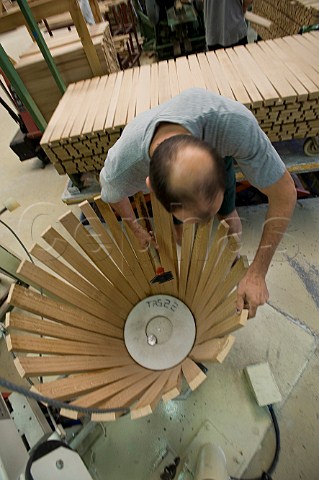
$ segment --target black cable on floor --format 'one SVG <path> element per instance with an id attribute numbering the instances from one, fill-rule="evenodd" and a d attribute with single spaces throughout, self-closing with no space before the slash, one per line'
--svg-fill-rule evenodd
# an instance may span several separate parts
<path id="1" fill-rule="evenodd" d="M 280 449 L 280 433 L 278 421 L 272 405 L 268 405 L 267 407 L 269 412 L 272 419 L 273 424 L 275 433 L 276 440 L 276 444 L 274 456 L 271 464 L 267 471 L 262 473 L 261 477 L 260 477 L 253 479 L 238 479 L 234 477 L 229 477 L 233 480 L 272 480 L 271 476 L 273 473 L 277 465 L 279 459 Z"/>
<path id="2" fill-rule="evenodd" d="M 34 263 L 32 256 L 30 254 L 25 246 L 21 240 L 11 227 L 2 220 L 0 220 L 0 223 L 8 229 L 16 239 L 19 243 L 25 252 L 32 263 Z"/>
<path id="3" fill-rule="evenodd" d="M 273 473 L 277 465 L 279 459 L 280 447 L 280 434 L 279 425 L 272 405 L 267 405 L 268 409 L 270 413 L 272 419 L 275 432 L 276 440 L 276 447 L 274 456 L 273 461 L 267 472 L 270 476 Z"/>

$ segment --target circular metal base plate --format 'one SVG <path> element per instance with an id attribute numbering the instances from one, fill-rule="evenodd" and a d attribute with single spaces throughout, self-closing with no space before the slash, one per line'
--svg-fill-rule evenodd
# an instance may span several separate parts
<path id="1" fill-rule="evenodd" d="M 126 321 L 124 331 L 124 339 L 126 347 L 131 356 L 137 363 L 147 368 L 154 370 L 162 370 L 174 367 L 186 357 L 194 344 L 196 332 L 195 322 L 192 314 L 188 307 L 181 301 L 173 296 L 160 294 L 148 297 L 139 302 L 131 311 Z"/>

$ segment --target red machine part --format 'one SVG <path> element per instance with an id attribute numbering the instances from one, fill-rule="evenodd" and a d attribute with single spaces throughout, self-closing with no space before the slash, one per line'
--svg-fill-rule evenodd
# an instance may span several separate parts
<path id="1" fill-rule="evenodd" d="M 38 128 L 32 118 L 31 114 L 29 113 L 17 94 L 7 78 L 4 73 L 2 69 L 0 69 L 0 73 L 4 79 L 8 90 L 8 93 L 15 106 L 22 121 L 26 128 L 27 133 L 30 138 L 37 138 L 42 136 L 42 132 Z"/>

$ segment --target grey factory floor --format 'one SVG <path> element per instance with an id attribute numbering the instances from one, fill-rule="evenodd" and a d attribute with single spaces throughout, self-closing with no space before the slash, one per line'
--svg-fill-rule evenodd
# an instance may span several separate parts
<path id="1" fill-rule="evenodd" d="M 208 378 L 198 390 L 183 399 L 159 406 L 153 415 L 134 421 L 124 417 L 113 423 L 104 425 L 104 430 L 86 460 L 93 478 L 97 480 L 140 480 L 159 479 L 159 473 L 176 454 L 183 459 L 189 451 L 187 469 L 184 463 L 178 480 L 191 479 L 198 445 L 210 441 L 219 444 L 225 452 L 229 474 L 251 478 L 260 476 L 261 471 L 269 466 L 274 452 L 274 438 L 271 422 L 265 408 L 258 407 L 248 386 L 243 370 L 247 365 L 268 362 L 282 395 L 282 401 L 275 405 L 281 432 L 281 454 L 272 480 L 319 480 L 319 351 L 318 347 L 319 323 L 319 249 L 318 245 L 319 227 L 319 198 L 298 201 L 290 226 L 272 262 L 267 279 L 270 296 L 268 304 L 258 310 L 257 317 L 236 334 L 235 345 L 222 365 L 208 364 Z M 15 197 L 21 206 L 11 214 L 7 212 L 0 217 L 13 228 L 29 249 L 46 227 L 56 222 L 58 217 L 70 208 L 61 201 L 67 178 L 58 175 L 51 164 L 41 170 L 41 162 L 35 158 L 21 163 L 8 146 L 17 129 L 16 125 L 2 108 L 0 114 L 1 187 L 0 192 L 0 206 L 9 197 Z M 265 206 L 252 206 L 239 208 L 244 227 L 242 252 L 252 260 L 261 232 Z M 20 30 L 19 36 L 15 33 L 0 39 L 8 53 L 14 57 L 22 47 L 18 39 L 28 41 L 28 34 Z M 0 375 L 18 379 L 3 340 L 0 346 Z M 23 258 L 25 253 L 10 233 L 0 224 L 1 243 Z M 77 206 L 71 208 L 77 213 Z"/>

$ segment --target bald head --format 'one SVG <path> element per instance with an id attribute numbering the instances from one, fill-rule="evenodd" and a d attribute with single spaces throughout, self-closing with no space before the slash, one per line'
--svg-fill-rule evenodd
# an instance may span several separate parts
<path id="1" fill-rule="evenodd" d="M 202 219 L 206 218 L 211 210 L 211 205 L 217 196 L 223 194 L 225 189 L 225 171 L 224 162 L 209 144 L 191 135 L 176 135 L 165 140 L 154 150 L 150 165 L 150 182 L 157 198 L 170 213 L 183 208 L 193 212 Z"/>
<path id="2" fill-rule="evenodd" d="M 212 176 L 214 171 L 214 162 L 209 152 L 204 149 L 197 146 L 187 144 L 180 147 L 178 150 L 174 160 L 171 165 L 169 175 L 169 179 L 171 187 L 180 191 L 185 190 L 190 191 L 194 190 L 202 184 L 204 178 L 208 176 Z"/>

